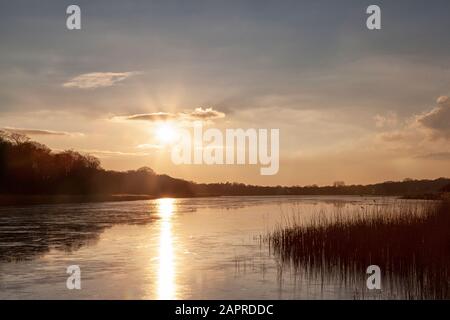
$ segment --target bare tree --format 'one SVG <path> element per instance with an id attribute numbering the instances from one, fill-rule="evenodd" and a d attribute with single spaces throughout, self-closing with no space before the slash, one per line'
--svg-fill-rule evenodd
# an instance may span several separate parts
<path id="1" fill-rule="evenodd" d="M 0 138 L 4 140 L 12 143 L 15 145 L 20 145 L 30 141 L 30 138 L 25 135 L 15 132 L 11 132 L 3 130 L 0 130 Z"/>
<path id="2" fill-rule="evenodd" d="M 343 187 L 345 186 L 345 182 L 343 181 L 335 181 L 333 184 L 334 187 Z"/>

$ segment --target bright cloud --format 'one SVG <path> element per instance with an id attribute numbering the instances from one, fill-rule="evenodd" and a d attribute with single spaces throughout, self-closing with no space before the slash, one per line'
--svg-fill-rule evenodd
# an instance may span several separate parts
<path id="1" fill-rule="evenodd" d="M 70 88 L 88 89 L 92 89 L 104 87 L 109 87 L 114 85 L 119 82 L 123 81 L 135 75 L 139 74 L 139 72 L 132 71 L 134 72 L 97 72 L 82 74 L 75 77 L 69 80 L 63 84 L 63 87 Z"/>

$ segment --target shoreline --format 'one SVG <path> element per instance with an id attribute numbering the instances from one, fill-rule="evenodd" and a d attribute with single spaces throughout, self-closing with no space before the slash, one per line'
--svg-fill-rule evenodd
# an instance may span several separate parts
<path id="1" fill-rule="evenodd" d="M 226 195 L 215 194 L 187 195 L 157 195 L 124 194 L 104 195 L 0 195 L 0 207 L 19 206 L 27 206 L 53 204 L 87 203 L 112 202 L 137 201 L 142 200 L 152 200 L 165 197 L 178 198 L 190 198 L 213 197 L 217 197 L 228 196 Z M 428 197 L 419 196 L 377 195 L 375 197 L 398 197 L 399 199 L 410 200 L 443 200 L 447 197 Z M 373 195 L 356 195 L 359 196 L 375 196 Z M 304 196 L 317 196 L 315 195 L 301 195 Z M 333 194 L 323 196 L 334 196 Z M 272 195 L 276 197 L 280 195 Z M 357 196 L 355 195 L 347 195 L 350 196 Z"/>
<path id="2" fill-rule="evenodd" d="M 5 195 L 0 194 L 0 207 L 21 206 L 46 205 L 57 204 L 84 203 L 116 202 L 147 200 L 153 200 L 166 197 L 175 198 L 189 198 L 212 197 L 218 197 L 222 195 L 211 194 L 199 195 L 185 195 L 181 194 L 177 195 L 156 195 L 134 194 L 124 194 L 102 195 Z"/>
<path id="3" fill-rule="evenodd" d="M 56 204 L 81 203 L 110 202 L 132 201 L 143 200 L 152 200 L 158 198 L 158 197 L 150 195 L 0 195 L 0 207 L 31 205 Z"/>

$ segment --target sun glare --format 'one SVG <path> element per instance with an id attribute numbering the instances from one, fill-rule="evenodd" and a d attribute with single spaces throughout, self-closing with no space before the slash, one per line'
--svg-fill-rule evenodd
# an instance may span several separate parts
<path id="1" fill-rule="evenodd" d="M 171 143 L 175 141 L 177 137 L 177 132 L 174 126 L 170 124 L 166 123 L 159 125 L 156 129 L 156 138 L 162 143 L 167 144 Z"/>

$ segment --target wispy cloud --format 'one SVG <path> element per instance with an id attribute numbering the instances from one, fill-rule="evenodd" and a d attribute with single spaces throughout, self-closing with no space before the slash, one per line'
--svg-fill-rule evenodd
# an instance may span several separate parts
<path id="1" fill-rule="evenodd" d="M 165 147 L 157 144 L 140 144 L 136 146 L 137 149 L 148 150 L 152 150 L 150 149 L 156 150 L 154 149 L 159 150 L 164 148 Z"/>
<path id="2" fill-rule="evenodd" d="M 138 114 L 137 114 L 125 117 L 126 120 L 133 120 L 152 121 L 164 121 L 177 118 L 179 117 L 175 114 L 162 112 L 156 112 L 158 113 Z"/>
<path id="3" fill-rule="evenodd" d="M 112 86 L 119 82 L 123 81 L 127 79 L 141 73 L 136 71 L 129 72 L 98 72 L 88 73 L 82 74 L 70 79 L 62 85 L 64 87 L 69 88 L 92 89 Z"/>
<path id="4" fill-rule="evenodd" d="M 116 156 L 134 156 L 132 157 L 139 156 L 147 156 L 151 154 L 144 152 L 129 152 L 115 151 L 107 150 L 87 149 L 82 149 L 81 152 L 94 155 L 99 157 L 100 158 Z"/>
<path id="5" fill-rule="evenodd" d="M 34 129 L 18 128 L 6 127 L 1 130 L 3 130 L 12 133 L 16 133 L 31 136 L 80 136 L 84 134 L 77 132 L 53 131 L 53 130 Z"/>
<path id="6" fill-rule="evenodd" d="M 154 113 L 140 114 L 136 114 L 118 118 L 126 120 L 151 121 L 150 122 L 160 121 L 175 120 L 191 120 L 189 121 L 201 120 L 205 121 L 223 118 L 225 117 L 225 113 L 215 110 L 211 107 L 205 108 L 200 107 L 195 109 L 192 111 L 188 111 L 176 113 L 158 112 Z"/>
<path id="7" fill-rule="evenodd" d="M 450 152 L 437 152 L 433 153 L 429 153 L 417 156 L 417 158 L 427 159 L 440 160 L 450 160 Z"/>
<path id="8" fill-rule="evenodd" d="M 196 120 L 209 120 L 222 118 L 226 117 L 224 113 L 210 108 L 203 109 L 200 107 L 201 108 L 197 108 L 193 111 L 185 115 L 189 118 Z"/>
<path id="9" fill-rule="evenodd" d="M 376 127 L 379 128 L 389 127 L 393 127 L 397 125 L 398 121 L 397 116 L 394 112 L 390 112 L 385 115 L 383 115 L 377 114 L 374 118 Z"/>
<path id="10" fill-rule="evenodd" d="M 404 132 L 398 130 L 396 131 L 383 132 L 377 135 L 377 136 L 381 141 L 390 142 L 400 141 L 404 140 L 407 136 Z"/>

